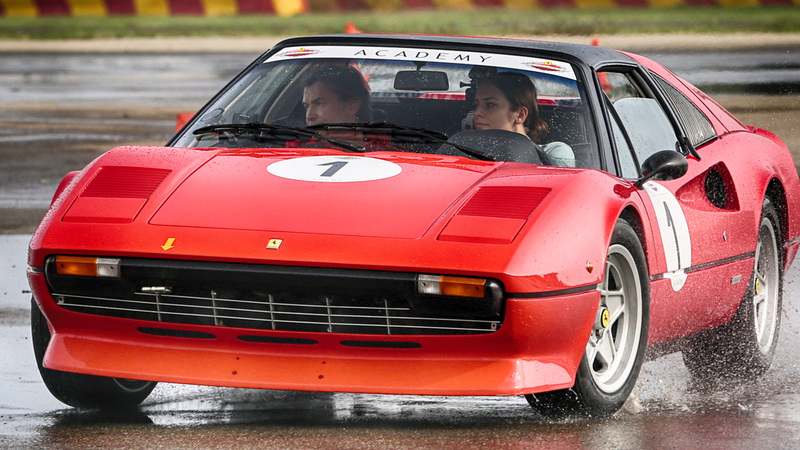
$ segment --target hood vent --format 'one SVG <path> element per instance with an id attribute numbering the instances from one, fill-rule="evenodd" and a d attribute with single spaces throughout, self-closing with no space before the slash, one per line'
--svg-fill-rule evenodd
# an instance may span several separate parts
<path id="1" fill-rule="evenodd" d="M 479 188 L 476 192 L 450 221 L 439 235 L 438 239 L 444 241 L 452 241 L 495 244 L 507 244 L 511 243 L 534 211 L 549 193 L 551 189 L 536 187 L 502 186 L 487 186 Z"/>
<path id="2" fill-rule="evenodd" d="M 81 194 L 70 207 L 61 220 L 68 222 L 125 223 L 133 222 L 147 201 L 171 171 L 166 169 L 160 169 L 124 166 L 105 166 L 100 169 Z"/>
<path id="3" fill-rule="evenodd" d="M 117 166 L 104 166 L 95 176 L 81 195 L 83 197 L 108 198 L 127 198 L 148 199 L 171 171 L 170 170 L 139 167 Z"/>
<path id="4" fill-rule="evenodd" d="M 487 217 L 515 219 L 527 219 L 543 200 L 551 189 L 538 187 L 498 186 L 480 187 L 457 214 L 464 216 Z"/>

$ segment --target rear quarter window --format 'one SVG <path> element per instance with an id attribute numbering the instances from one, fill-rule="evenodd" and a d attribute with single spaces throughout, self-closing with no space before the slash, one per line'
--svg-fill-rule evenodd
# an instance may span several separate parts
<path id="1" fill-rule="evenodd" d="M 651 72 L 656 83 L 675 112 L 693 146 L 698 147 L 716 138 L 717 134 L 710 120 L 701 112 L 697 106 L 693 103 L 677 89 L 668 82 L 656 74 Z"/>

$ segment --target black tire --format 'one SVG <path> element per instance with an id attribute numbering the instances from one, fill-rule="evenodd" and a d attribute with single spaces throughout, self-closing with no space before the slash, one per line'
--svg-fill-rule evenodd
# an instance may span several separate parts
<path id="1" fill-rule="evenodd" d="M 615 227 L 608 253 L 603 281 L 601 285 L 602 294 L 596 322 L 577 372 L 575 384 L 571 389 L 527 395 L 527 400 L 534 410 L 547 417 L 556 419 L 571 416 L 606 417 L 618 411 L 626 401 L 634 387 L 643 363 L 649 328 L 649 281 L 644 251 L 635 231 L 627 221 L 619 219 Z M 604 311 L 609 315 L 604 318 Z"/>
<path id="2" fill-rule="evenodd" d="M 747 290 L 732 320 L 726 324 L 693 336 L 683 351 L 683 360 L 695 384 L 700 387 L 725 380 L 740 381 L 753 380 L 767 371 L 771 365 L 777 344 L 781 318 L 783 283 L 783 263 L 781 226 L 775 206 L 766 198 L 763 203 L 756 247 L 754 269 L 749 281 Z"/>
<path id="3" fill-rule="evenodd" d="M 144 401 L 158 383 L 147 381 L 131 380 L 79 374 L 48 369 L 43 366 L 42 361 L 51 336 L 47 322 L 35 301 L 31 300 L 31 325 L 33 349 L 39 372 L 44 383 L 53 396 L 63 403 L 76 408 L 99 409 L 118 409 L 134 407 Z"/>

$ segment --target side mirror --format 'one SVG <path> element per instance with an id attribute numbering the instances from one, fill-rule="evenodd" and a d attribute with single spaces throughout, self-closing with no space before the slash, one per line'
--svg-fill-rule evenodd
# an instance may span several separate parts
<path id="1" fill-rule="evenodd" d="M 417 91 L 447 91 L 449 88 L 449 83 L 447 73 L 439 71 L 425 71 L 418 70 L 414 71 L 398 71 L 395 77 L 394 86 L 394 90 Z"/>
<path id="2" fill-rule="evenodd" d="M 686 174 L 688 170 L 688 162 L 683 154 L 673 150 L 664 150 L 655 153 L 646 159 L 642 164 L 642 168 L 643 176 L 633 184 L 640 189 L 644 183 L 650 180 L 658 180 L 665 181 L 679 178 Z"/>

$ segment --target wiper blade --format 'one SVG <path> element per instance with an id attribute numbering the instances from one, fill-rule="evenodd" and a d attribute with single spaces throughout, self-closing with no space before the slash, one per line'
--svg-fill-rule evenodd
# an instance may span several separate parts
<path id="1" fill-rule="evenodd" d="M 423 128 L 413 127 L 384 122 L 373 122 L 369 123 L 335 123 L 312 125 L 307 128 L 315 130 L 321 129 L 324 130 L 343 130 L 367 132 L 380 133 L 391 135 L 411 136 L 427 138 L 436 142 L 447 141 L 447 135 L 443 133 Z"/>
<path id="2" fill-rule="evenodd" d="M 424 138 L 429 141 L 448 145 L 468 155 L 481 160 L 495 161 L 494 157 L 469 147 L 449 141 L 447 135 L 443 133 L 423 128 L 411 127 L 385 122 L 375 122 L 371 123 L 338 123 L 318 124 L 307 127 L 312 130 L 323 130 L 327 131 L 336 130 L 358 131 L 365 132 L 382 133 L 394 136 L 400 135 Z"/>
<path id="3" fill-rule="evenodd" d="M 246 123 L 242 124 L 219 124 L 211 125 L 199 128 L 192 132 L 196 136 L 213 133 L 221 134 L 228 133 L 236 134 L 251 133 L 267 133 L 274 136 L 284 134 L 297 138 L 308 137 L 328 142 L 337 146 L 353 152 L 364 152 L 366 149 L 362 146 L 348 141 L 327 137 L 318 132 L 306 129 L 288 126 L 262 123 Z"/>

